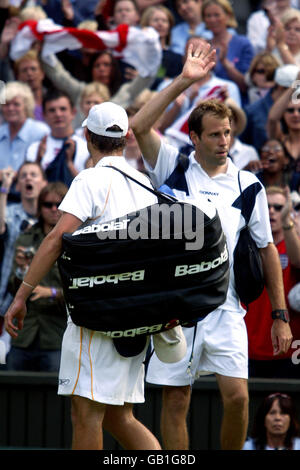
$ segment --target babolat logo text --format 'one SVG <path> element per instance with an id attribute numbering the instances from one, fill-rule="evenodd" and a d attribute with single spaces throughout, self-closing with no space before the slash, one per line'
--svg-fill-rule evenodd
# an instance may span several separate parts
<path id="1" fill-rule="evenodd" d="M 102 334 L 111 338 L 129 337 L 133 337 L 138 335 L 155 333 L 161 331 L 163 327 L 163 324 L 159 324 L 155 325 L 149 326 L 144 326 L 123 331 L 124 330 L 105 331 L 101 331 Z"/>
<path id="2" fill-rule="evenodd" d="M 81 234 L 96 233 L 103 232 L 107 232 L 119 230 L 123 230 L 127 228 L 128 223 L 130 219 L 122 219 L 124 220 L 116 221 L 112 221 L 108 223 L 98 224 L 94 224 L 85 227 L 76 231 L 72 234 L 72 236 L 76 236 Z"/>
<path id="3" fill-rule="evenodd" d="M 204 213 L 191 204 L 162 204 L 155 204 L 114 220 L 102 223 L 95 223 L 80 228 L 73 233 L 72 236 L 91 234 L 95 234 L 101 240 L 124 240 L 128 239 L 133 240 L 145 240 L 149 239 L 154 240 L 163 239 L 167 240 L 174 239 L 176 240 L 185 239 L 185 250 L 199 250 L 203 247 L 204 241 Z"/>
<path id="4" fill-rule="evenodd" d="M 77 289 L 83 287 L 87 287 L 92 288 L 95 286 L 107 283 L 117 284 L 122 281 L 140 281 L 144 280 L 145 270 L 141 270 L 133 272 L 127 272 L 119 274 L 100 275 L 96 276 L 75 278 L 71 279 L 71 284 L 68 289 Z"/>
<path id="5" fill-rule="evenodd" d="M 199 264 L 187 265 L 180 265 L 176 266 L 175 271 L 175 277 L 187 275 L 195 274 L 217 268 L 219 266 L 228 260 L 228 253 L 227 246 L 225 246 L 225 248 L 221 255 L 212 261 L 203 261 Z"/>

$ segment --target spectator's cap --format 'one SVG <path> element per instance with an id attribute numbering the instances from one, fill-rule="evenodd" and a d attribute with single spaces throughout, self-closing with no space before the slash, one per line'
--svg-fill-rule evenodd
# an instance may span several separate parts
<path id="1" fill-rule="evenodd" d="M 293 64 L 289 64 L 278 67 L 275 72 L 274 80 L 277 85 L 288 88 L 292 86 L 292 85 L 297 79 L 298 74 L 300 70 L 298 66 Z"/>
<path id="2" fill-rule="evenodd" d="M 181 326 L 177 326 L 169 330 L 153 335 L 153 344 L 155 352 L 159 360 L 166 363 L 172 363 L 177 362 L 184 358 L 186 354 L 187 350 L 187 346 L 185 337 L 182 330 Z"/>
<path id="3" fill-rule="evenodd" d="M 300 312 L 300 283 L 298 283 L 289 291 L 288 296 L 288 300 L 291 308 L 296 311 Z"/>
<path id="4" fill-rule="evenodd" d="M 241 107 L 231 98 L 226 98 L 225 103 L 231 110 L 233 114 L 233 118 L 235 122 L 235 127 L 236 127 L 234 135 L 236 136 L 240 135 L 243 132 L 246 127 L 247 123 L 247 118 L 245 113 Z"/>
<path id="5" fill-rule="evenodd" d="M 294 206 L 299 204 L 300 202 L 300 196 L 298 192 L 294 190 L 290 194 L 292 202 Z"/>
<path id="6" fill-rule="evenodd" d="M 92 132 L 97 135 L 115 138 L 120 138 L 126 136 L 128 129 L 128 117 L 126 111 L 120 106 L 114 103 L 110 102 L 103 102 L 103 103 L 95 105 L 91 108 L 87 117 L 82 124 L 82 127 L 86 127 Z M 117 131 L 109 130 L 112 126 L 118 126 L 122 131 Z"/>

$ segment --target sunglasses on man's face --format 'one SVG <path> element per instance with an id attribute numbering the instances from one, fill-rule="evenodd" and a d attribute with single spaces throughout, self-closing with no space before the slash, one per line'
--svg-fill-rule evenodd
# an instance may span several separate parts
<path id="1" fill-rule="evenodd" d="M 43 202 L 42 203 L 42 207 L 49 209 L 52 209 L 54 205 L 57 209 L 59 207 L 60 203 L 61 202 L 53 202 L 49 201 L 45 201 Z"/>
<path id="2" fill-rule="evenodd" d="M 275 208 L 273 209 L 277 212 L 280 212 L 283 208 L 284 206 L 280 204 L 268 204 L 269 211 L 271 208 Z"/>

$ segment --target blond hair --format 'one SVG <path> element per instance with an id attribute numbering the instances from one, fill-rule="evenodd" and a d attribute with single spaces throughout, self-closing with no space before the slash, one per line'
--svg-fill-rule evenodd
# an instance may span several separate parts
<path id="1" fill-rule="evenodd" d="M 85 29 L 91 31 L 96 32 L 98 28 L 98 23 L 94 20 L 84 20 L 78 24 L 77 29 Z"/>
<path id="2" fill-rule="evenodd" d="M 14 70 L 17 75 L 19 68 L 19 67 L 22 62 L 28 60 L 33 60 L 39 63 L 41 67 L 41 63 L 39 57 L 39 56 L 36 50 L 32 49 L 28 51 L 28 52 L 18 59 L 14 61 Z"/>
<path id="3" fill-rule="evenodd" d="M 281 21 L 284 27 L 285 26 L 292 21 L 297 20 L 299 23 L 300 21 L 300 11 L 296 9 L 290 8 L 282 15 L 281 20 Z"/>
<path id="4" fill-rule="evenodd" d="M 33 20 L 37 21 L 42 20 L 47 18 L 47 15 L 43 9 L 39 6 L 33 6 L 31 7 L 26 7 L 20 10 L 18 16 L 21 20 L 22 21 Z"/>
<path id="5" fill-rule="evenodd" d="M 30 88 L 27 84 L 16 81 L 11 81 L 13 82 L 8 82 L 1 92 L 4 96 L 2 97 L 1 102 L 4 103 L 10 101 L 16 97 L 20 97 L 24 100 L 25 110 L 27 117 L 33 118 L 34 112 L 35 103 L 33 94 Z"/>
<path id="6" fill-rule="evenodd" d="M 228 17 L 227 23 L 227 27 L 236 28 L 238 27 L 238 25 L 234 12 L 230 2 L 227 0 L 204 0 L 201 10 L 202 14 L 202 17 L 204 21 L 205 11 L 205 9 L 209 6 L 214 4 L 220 6 L 226 14 Z"/>
<path id="7" fill-rule="evenodd" d="M 271 185 L 266 187 L 266 194 L 280 194 L 284 196 L 286 199 L 286 195 L 285 191 L 282 187 L 278 186 Z"/>
<path id="8" fill-rule="evenodd" d="M 90 83 L 84 87 L 80 96 L 80 103 L 82 103 L 83 99 L 95 93 L 96 94 L 100 96 L 103 100 L 104 101 L 109 101 L 110 97 L 110 93 L 108 87 L 105 85 L 99 82 L 94 82 Z"/>

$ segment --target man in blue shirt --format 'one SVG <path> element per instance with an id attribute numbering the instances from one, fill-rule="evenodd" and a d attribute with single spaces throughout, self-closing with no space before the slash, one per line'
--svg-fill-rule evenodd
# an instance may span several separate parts
<path id="1" fill-rule="evenodd" d="M 195 35 L 207 39 L 212 39 L 212 33 L 205 28 L 205 24 L 202 22 L 201 15 L 202 0 L 174 0 L 174 5 L 179 15 L 184 20 L 172 28 L 171 33 L 170 50 L 184 56 L 185 52 L 186 43 L 189 37 Z"/>

